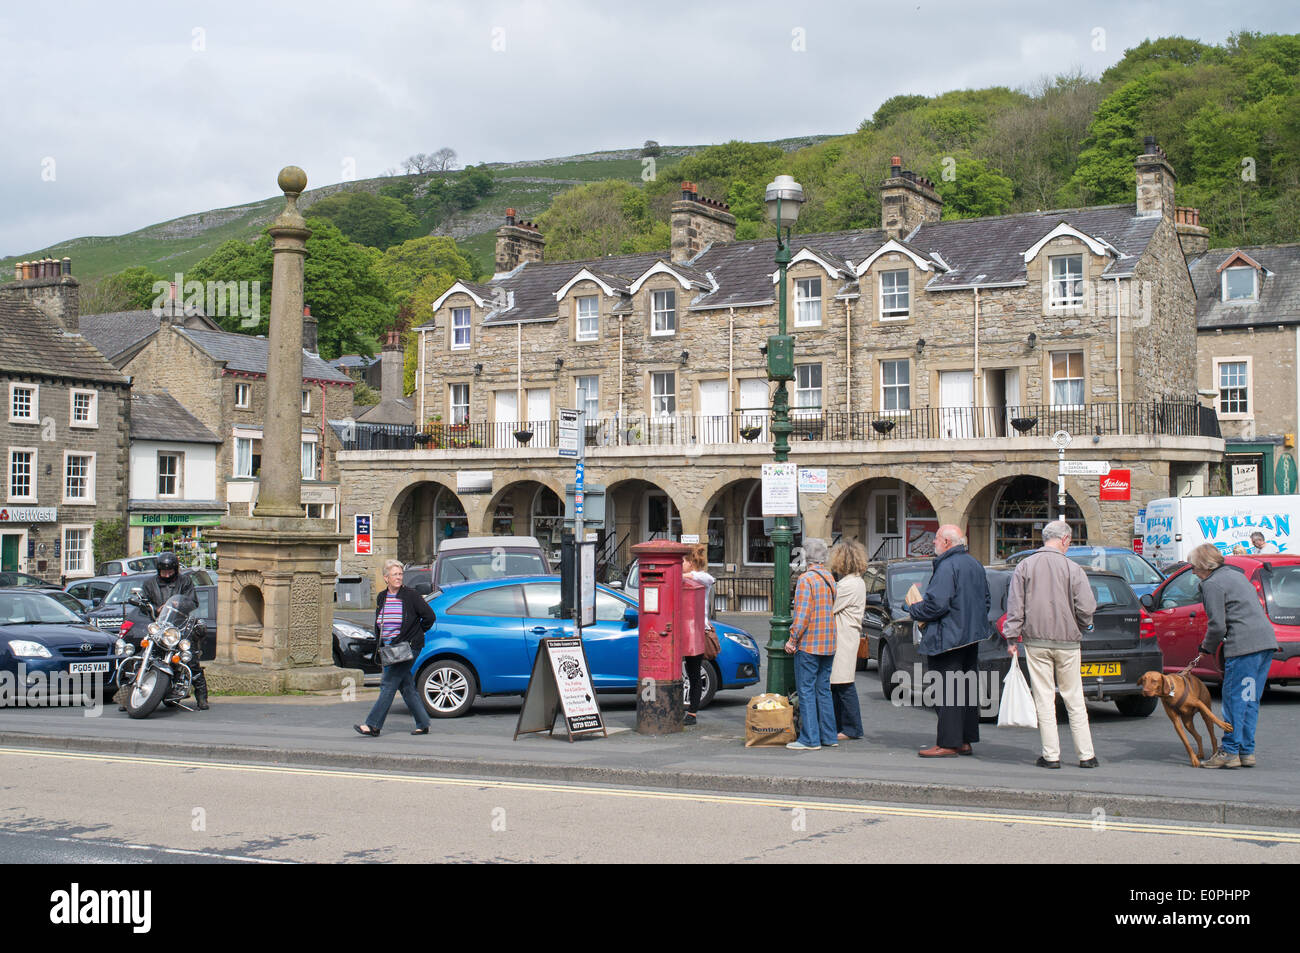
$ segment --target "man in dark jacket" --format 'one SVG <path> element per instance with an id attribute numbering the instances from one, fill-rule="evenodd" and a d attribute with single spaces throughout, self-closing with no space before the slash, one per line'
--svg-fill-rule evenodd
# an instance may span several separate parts
<path id="1" fill-rule="evenodd" d="M 156 575 L 143 583 L 141 595 L 157 611 L 170 599 L 179 595 L 178 609 L 187 615 L 198 609 L 198 600 L 195 585 L 190 577 L 181 573 L 177 556 L 172 552 L 164 552 L 158 556 L 156 563 Z M 202 645 L 198 644 L 194 649 L 191 662 L 187 663 L 192 673 L 192 683 L 197 709 L 208 710 L 208 687 L 201 665 Z"/>
<path id="2" fill-rule="evenodd" d="M 909 592 L 907 610 L 916 624 L 924 623 L 918 652 L 927 658 L 927 669 L 942 680 L 936 746 L 919 751 L 920 757 L 931 758 L 973 754 L 971 744 L 979 741 L 978 644 L 988 637 L 990 595 L 984 567 L 969 554 L 964 537 L 959 527 L 949 524 L 940 527 L 935 536 L 935 556 L 932 575 L 923 597 Z"/>

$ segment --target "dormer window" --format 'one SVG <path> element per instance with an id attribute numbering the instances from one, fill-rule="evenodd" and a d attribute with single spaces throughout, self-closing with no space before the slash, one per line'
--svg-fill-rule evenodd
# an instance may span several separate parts
<path id="1" fill-rule="evenodd" d="M 1081 305 L 1083 301 L 1083 255 L 1078 254 L 1053 257 L 1050 260 L 1050 307 L 1069 307 Z"/>
<path id="2" fill-rule="evenodd" d="M 452 349 L 468 349 L 471 343 L 470 330 L 470 317 L 471 313 L 469 308 L 454 308 L 452 312 Z"/>
<path id="3" fill-rule="evenodd" d="M 909 272 L 905 270 L 883 271 L 880 276 L 881 300 L 881 319 L 894 319 L 907 318 L 910 312 Z"/>
<path id="4" fill-rule="evenodd" d="M 1256 269 L 1249 267 L 1230 267 L 1223 272 L 1223 301 L 1252 300 L 1257 297 L 1256 283 L 1257 275 Z"/>
<path id="5" fill-rule="evenodd" d="M 652 314 L 651 334 L 656 336 L 674 334 L 676 329 L 675 318 L 675 291 L 670 289 L 651 292 Z"/>
<path id="6" fill-rule="evenodd" d="M 821 306 L 822 286 L 821 277 L 804 279 L 795 281 L 795 326 L 819 326 L 821 322 Z"/>

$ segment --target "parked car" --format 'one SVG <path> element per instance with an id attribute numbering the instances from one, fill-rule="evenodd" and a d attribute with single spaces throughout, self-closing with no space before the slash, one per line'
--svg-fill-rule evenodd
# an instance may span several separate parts
<path id="1" fill-rule="evenodd" d="M 0 588 L 22 588 L 26 587 L 42 589 L 61 589 L 59 585 L 29 574 L 15 571 L 0 571 Z"/>
<path id="2" fill-rule="evenodd" d="M 121 579 L 120 574 L 114 574 L 81 579 L 68 584 L 63 590 L 91 608 L 97 607 L 108 593 Z"/>
<path id="3" fill-rule="evenodd" d="M 404 584 L 423 596 L 450 584 L 498 578 L 548 574 L 552 571 L 540 542 L 535 537 L 517 536 L 481 536 L 442 540 L 432 564 L 411 564 L 406 566 Z"/>
<path id="4" fill-rule="evenodd" d="M 1082 670 L 1085 698 L 1097 701 L 1114 701 L 1121 714 L 1142 718 L 1154 711 L 1158 700 L 1142 696 L 1138 681 L 1143 673 L 1161 668 L 1162 661 L 1153 626 L 1145 616 L 1131 586 L 1118 574 L 1084 568 L 1097 602 L 1093 631 L 1082 633 Z M 893 697 L 895 671 L 915 672 L 922 660 L 913 644 L 912 619 L 903 609 L 905 592 L 914 582 L 923 593 L 930 577 L 931 561 L 899 560 L 870 566 L 867 574 L 868 590 L 864 629 L 872 655 L 878 662 L 883 696 Z M 981 713 L 985 718 L 996 716 L 998 695 L 985 692 L 995 683 L 1000 686 L 1011 664 L 1001 633 L 1005 621 L 1007 598 L 1013 568 L 1002 565 L 985 568 L 990 588 L 989 638 L 980 644 L 978 670 L 991 674 L 981 680 Z M 1023 652 L 1018 655 L 1024 673 L 1028 679 L 1027 661 Z"/>
<path id="5" fill-rule="evenodd" d="M 104 562 L 97 567 L 96 576 L 119 576 L 137 573 L 152 572 L 156 570 L 157 557 L 153 555 L 147 556 L 138 556 Z"/>
<path id="6" fill-rule="evenodd" d="M 1151 560 L 1131 550 L 1120 547 L 1077 545 L 1067 548 L 1067 557 L 1084 567 L 1117 573 L 1123 577 L 1139 597 L 1155 590 L 1165 577 Z M 1023 550 L 1012 555 L 1006 561 L 1006 565 L 1014 566 L 1037 550 Z"/>
<path id="7" fill-rule="evenodd" d="M 89 624 L 87 613 L 91 607 L 88 603 L 78 599 L 65 591 L 54 589 L 42 589 L 37 591 L 54 600 L 77 616 L 85 623 Z"/>
<path id="8" fill-rule="evenodd" d="M 112 633 L 115 637 L 136 625 L 145 624 L 149 621 L 143 612 L 127 603 L 133 589 L 142 587 L 144 582 L 156 574 L 149 572 L 120 577 L 98 606 L 86 613 L 88 621 L 105 633 Z M 198 605 L 197 613 L 204 622 L 207 632 L 201 659 L 207 661 L 215 658 L 216 644 L 216 581 L 208 570 L 181 570 L 184 574 L 190 576 L 195 582 Z"/>
<path id="9" fill-rule="evenodd" d="M 19 665 L 27 677 L 41 672 L 47 677 L 64 673 L 102 676 L 106 695 L 115 691 L 117 670 L 116 633 L 105 633 L 85 624 L 80 618 L 47 593 L 27 587 L 0 590 L 0 671 L 9 674 L 11 685 L 18 686 Z"/>
<path id="10" fill-rule="evenodd" d="M 426 597 L 437 618 L 415 663 L 417 689 L 433 717 L 455 717 L 468 713 L 478 695 L 522 695 L 526 690 L 540 638 L 574 631 L 559 620 L 560 580 L 553 574 L 452 584 Z M 637 605 L 624 594 L 597 585 L 595 625 L 584 629 L 583 638 L 595 688 L 603 692 L 633 692 L 637 687 L 638 648 Z M 705 684 L 702 705 L 708 704 L 718 690 L 740 688 L 758 682 L 760 657 L 756 642 L 742 629 L 714 622 L 721 648 L 718 658 L 703 665 Z M 355 655 L 346 655 L 341 664 L 350 664 Z M 358 637 L 349 651 L 357 653 Z"/>
<path id="11" fill-rule="evenodd" d="M 1225 564 L 1244 572 L 1255 588 L 1273 625 L 1279 646 L 1269 670 L 1268 683 L 1285 685 L 1300 680 L 1300 555 L 1265 555 L 1261 556 L 1226 556 Z M 1164 656 L 1164 672 L 1178 673 L 1191 662 L 1205 637 L 1207 624 L 1199 579 L 1188 565 L 1174 572 L 1154 593 L 1141 599 L 1153 622 L 1156 635 Z M 1190 671 L 1208 683 L 1221 683 L 1223 675 L 1223 648 L 1221 644 L 1214 655 L 1202 658 Z"/>

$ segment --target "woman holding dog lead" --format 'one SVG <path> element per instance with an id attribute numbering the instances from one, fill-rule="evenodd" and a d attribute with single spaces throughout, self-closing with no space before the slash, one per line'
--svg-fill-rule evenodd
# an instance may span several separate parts
<path id="1" fill-rule="evenodd" d="M 1222 719 L 1232 725 L 1232 730 L 1224 734 L 1218 751 L 1200 764 L 1204 768 L 1255 767 L 1255 734 L 1259 708 L 1259 698 L 1265 686 L 1273 655 L 1278 646 L 1273 626 L 1265 613 L 1257 591 L 1242 571 L 1225 563 L 1223 554 L 1213 544 L 1205 543 L 1194 548 L 1188 556 L 1193 571 L 1201 580 L 1201 591 L 1207 619 L 1207 631 L 1199 650 L 1202 655 L 1212 655 L 1222 641 L 1224 649 L 1224 673 L 1222 687 Z"/>

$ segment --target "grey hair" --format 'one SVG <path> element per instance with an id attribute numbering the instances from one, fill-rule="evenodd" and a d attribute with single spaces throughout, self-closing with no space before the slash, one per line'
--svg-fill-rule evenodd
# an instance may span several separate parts
<path id="1" fill-rule="evenodd" d="M 1216 570 L 1224 564 L 1224 557 L 1221 551 L 1211 543 L 1203 543 L 1192 549 L 1187 558 L 1193 570 L 1206 571 Z"/>
<path id="2" fill-rule="evenodd" d="M 965 535 L 960 532 L 960 530 L 954 527 L 940 527 L 936 534 L 941 535 L 952 545 L 966 545 L 967 541 Z"/>
<path id="3" fill-rule="evenodd" d="M 1051 540 L 1068 538 L 1072 537 L 1072 532 L 1068 523 L 1062 520 L 1053 520 L 1045 525 L 1042 531 L 1042 535 L 1044 542 Z"/>
<path id="4" fill-rule="evenodd" d="M 391 569 L 395 567 L 398 568 L 404 568 L 401 561 L 394 559 L 390 559 L 385 561 L 382 572 L 382 576 L 386 579 Z"/>
<path id="5" fill-rule="evenodd" d="M 808 563 L 824 564 L 828 556 L 828 546 L 824 539 L 816 538 L 810 538 L 803 541 L 803 547 L 805 558 Z"/>

